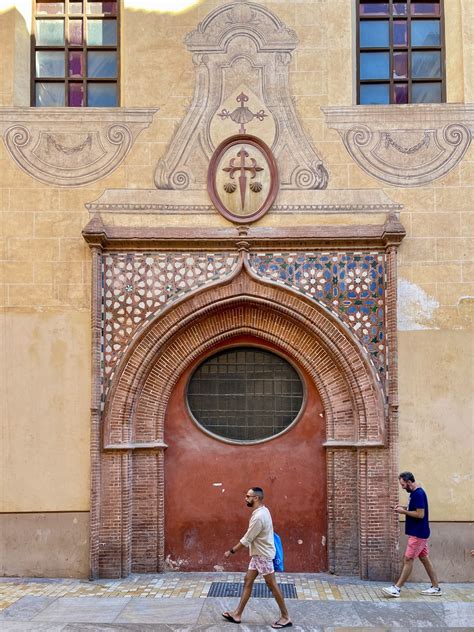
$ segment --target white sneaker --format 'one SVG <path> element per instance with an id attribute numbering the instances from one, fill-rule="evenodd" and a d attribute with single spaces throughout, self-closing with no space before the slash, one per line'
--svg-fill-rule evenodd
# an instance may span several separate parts
<path id="1" fill-rule="evenodd" d="M 439 596 L 443 594 L 441 588 L 439 587 L 434 588 L 436 587 L 431 586 L 431 587 L 422 591 L 421 592 L 422 595 L 437 596 Z"/>
<path id="2" fill-rule="evenodd" d="M 383 593 L 389 597 L 395 598 L 399 598 L 400 596 L 400 589 L 394 585 L 391 586 L 382 588 Z"/>

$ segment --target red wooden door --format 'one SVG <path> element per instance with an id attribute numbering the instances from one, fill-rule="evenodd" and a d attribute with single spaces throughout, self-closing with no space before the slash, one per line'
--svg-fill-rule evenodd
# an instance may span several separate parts
<path id="1" fill-rule="evenodd" d="M 306 372 L 299 367 L 305 386 L 305 401 L 298 422 L 285 433 L 263 443 L 248 445 L 238 445 L 226 443 L 203 432 L 192 418 L 186 403 L 186 391 L 188 380 L 201 361 L 197 361 L 180 377 L 169 403 L 165 425 L 165 440 L 168 445 L 165 455 L 165 554 L 169 568 L 186 571 L 244 570 L 248 561 L 246 550 L 226 561 L 222 554 L 238 541 L 246 530 L 251 511 L 246 505 L 244 495 L 251 486 L 261 486 L 265 492 L 265 503 L 271 511 L 275 530 L 282 538 L 285 555 L 285 572 L 318 572 L 327 570 L 326 531 L 326 480 L 325 451 L 322 446 L 325 436 L 323 409 L 319 394 Z M 246 345 L 263 343 L 250 337 L 240 337 L 231 343 Z M 270 351 L 279 350 L 265 343 L 265 348 Z"/>

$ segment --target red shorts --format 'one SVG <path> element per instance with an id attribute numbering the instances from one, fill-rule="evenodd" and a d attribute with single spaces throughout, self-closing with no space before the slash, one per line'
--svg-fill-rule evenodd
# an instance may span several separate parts
<path id="1" fill-rule="evenodd" d="M 425 557 L 429 555 L 428 539 L 419 538 L 414 536 L 409 536 L 406 550 L 405 557 L 409 559 L 415 559 L 419 557 Z"/>

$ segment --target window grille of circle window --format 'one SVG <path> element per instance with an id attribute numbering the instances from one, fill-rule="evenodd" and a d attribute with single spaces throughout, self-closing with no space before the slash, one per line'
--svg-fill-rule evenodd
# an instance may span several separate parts
<path id="1" fill-rule="evenodd" d="M 301 378 L 293 366 L 280 356 L 269 351 L 253 347 L 238 347 L 224 350 L 205 360 L 192 375 L 187 390 L 188 407 L 197 423 L 209 433 L 230 441 L 250 443 L 268 439 L 286 430 L 297 418 L 303 403 L 303 386 Z"/>

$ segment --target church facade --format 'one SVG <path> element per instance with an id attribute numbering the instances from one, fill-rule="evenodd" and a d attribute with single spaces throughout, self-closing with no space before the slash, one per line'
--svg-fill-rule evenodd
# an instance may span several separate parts
<path id="1" fill-rule="evenodd" d="M 473 9 L 470 1 L 209 1 L 33 2 L 16 0 L 0 14 L 3 42 L 0 82 L 0 205 L 2 212 L 3 467 L 0 514 L 3 575 L 118 577 L 147 572 L 241 570 L 241 560 L 223 561 L 223 554 L 249 520 L 243 496 L 251 485 L 261 486 L 284 544 L 288 572 L 326 572 L 382 580 L 397 576 L 405 540 L 394 507 L 399 501 L 398 472 L 410 469 L 429 494 L 432 555 L 442 581 L 472 580 L 473 436 L 473 132 L 474 128 Z"/>

